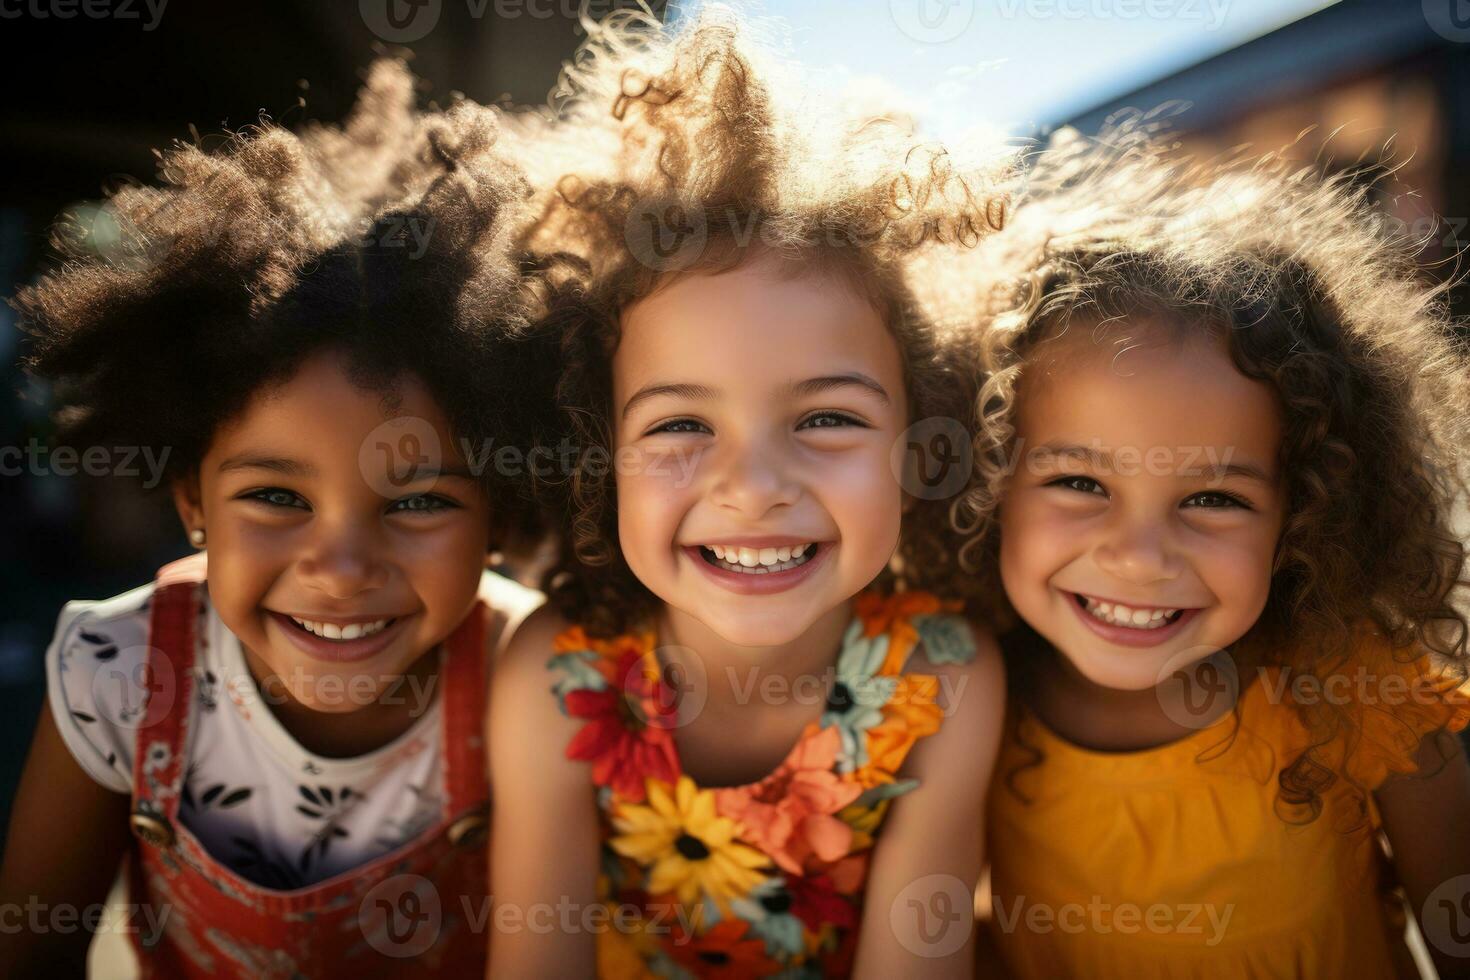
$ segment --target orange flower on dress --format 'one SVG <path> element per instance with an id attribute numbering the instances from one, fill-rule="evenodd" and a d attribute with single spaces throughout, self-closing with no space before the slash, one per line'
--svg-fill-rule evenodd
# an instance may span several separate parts
<path id="1" fill-rule="evenodd" d="M 864 790 L 893 780 L 892 776 L 898 772 L 912 747 L 921 738 L 938 732 L 943 719 L 943 710 L 937 702 L 939 688 L 938 679 L 931 675 L 904 674 L 900 676 L 892 696 L 882 707 L 883 721 L 866 731 L 867 763 L 855 770 L 854 777 Z"/>
<path id="2" fill-rule="evenodd" d="M 826 862 L 836 861 L 849 852 L 853 830 L 834 815 L 859 797 L 863 787 L 850 780 L 842 779 L 833 771 L 841 743 L 837 728 L 809 725 L 793 751 L 771 775 L 750 786 L 715 790 L 718 812 L 740 823 L 742 837 L 770 856 L 782 869 L 798 876 L 811 857 Z"/>
<path id="3" fill-rule="evenodd" d="M 677 928 L 664 947 L 675 961 L 698 977 L 714 980 L 743 980 L 747 978 L 771 976 L 782 971 L 782 966 L 767 956 L 765 942 L 758 938 L 746 938 L 750 928 L 749 923 L 739 919 L 724 919 L 702 935 L 693 936 Z"/>
<path id="4" fill-rule="evenodd" d="M 904 592 L 885 596 L 876 592 L 861 594 L 855 601 L 855 613 L 862 622 L 865 635 L 871 637 L 887 632 L 890 636 L 890 645 L 883 663 L 876 673 L 880 676 L 899 675 L 920 635 L 911 621 L 914 616 L 935 614 L 944 611 L 957 611 L 961 606 L 957 603 L 944 603 L 931 594 L 923 592 Z"/>

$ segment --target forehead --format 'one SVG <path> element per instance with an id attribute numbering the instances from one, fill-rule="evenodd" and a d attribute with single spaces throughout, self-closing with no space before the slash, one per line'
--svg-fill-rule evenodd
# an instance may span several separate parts
<path id="1" fill-rule="evenodd" d="M 340 449 L 355 455 L 368 434 L 388 420 L 416 419 L 415 429 L 427 427 L 436 431 L 445 450 L 453 446 L 448 418 L 428 387 L 415 374 L 403 373 L 386 383 L 365 384 L 362 378 L 354 378 L 350 359 L 338 350 L 322 350 L 304 359 L 288 379 L 256 390 L 243 410 L 219 428 L 214 440 L 215 449 L 240 441 L 298 444 L 321 456 Z"/>
<path id="2" fill-rule="evenodd" d="M 1242 375 L 1230 358 L 1224 337 L 1212 330 L 1173 327 L 1145 318 L 1116 320 L 1104 325 L 1072 322 L 1065 331 L 1039 342 L 1028 360 L 1019 384 L 1018 427 L 1031 442 L 1064 439 L 1084 444 L 1096 440 L 1111 448 L 1129 446 L 1144 450 L 1153 447 L 1234 446 L 1238 452 L 1260 456 L 1265 463 L 1273 459 L 1281 438 L 1279 401 L 1270 385 Z"/>
<path id="3" fill-rule="evenodd" d="M 614 359 L 614 388 L 622 395 L 656 379 L 666 381 L 671 374 L 726 376 L 731 383 L 756 384 L 768 378 L 830 373 L 844 369 L 869 373 L 895 392 L 902 392 L 902 357 L 897 342 L 872 303 L 839 277 L 815 272 L 791 274 L 764 260 L 755 260 L 716 274 L 693 273 L 677 277 L 649 296 L 630 305 L 621 317 L 621 338 Z"/>

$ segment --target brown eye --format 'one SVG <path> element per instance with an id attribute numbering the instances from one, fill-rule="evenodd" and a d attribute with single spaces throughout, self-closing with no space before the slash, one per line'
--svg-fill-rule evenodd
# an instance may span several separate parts
<path id="1" fill-rule="evenodd" d="M 1106 491 L 1098 481 L 1092 478 L 1084 476 L 1067 476 L 1052 481 L 1046 486 L 1055 486 L 1084 493 L 1106 496 Z"/>
<path id="2" fill-rule="evenodd" d="M 1210 491 L 1196 494 L 1186 499 L 1183 505 L 1209 509 L 1228 509 L 1232 508 L 1251 509 L 1250 504 L 1241 498 L 1229 493 L 1221 491 Z"/>
<path id="3" fill-rule="evenodd" d="M 651 429 L 647 434 L 667 433 L 680 434 L 688 434 L 697 433 L 709 430 L 701 423 L 692 419 L 677 419 L 662 424 Z"/>
<path id="4" fill-rule="evenodd" d="M 867 428 L 866 424 L 851 416 L 840 412 L 829 411 L 812 414 L 798 424 L 797 429 L 826 428 L 833 428 L 853 426 Z"/>

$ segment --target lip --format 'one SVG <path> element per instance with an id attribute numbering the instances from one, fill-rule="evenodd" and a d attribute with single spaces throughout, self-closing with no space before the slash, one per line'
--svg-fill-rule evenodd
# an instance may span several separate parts
<path id="1" fill-rule="evenodd" d="M 396 639 L 413 616 L 401 616 L 392 624 L 378 633 L 352 640 L 329 640 L 315 635 L 297 626 L 288 615 L 268 609 L 270 616 L 292 644 L 315 660 L 334 663 L 349 663 L 363 661 L 381 652 Z M 326 622 L 341 623 L 369 622 L 392 617 L 376 616 L 372 617 L 337 617 L 325 618 Z M 312 618 L 300 615 L 301 620 Z"/>
<path id="2" fill-rule="evenodd" d="M 697 544 L 681 546 L 687 549 L 692 547 L 696 549 L 700 546 L 744 547 L 753 549 L 791 547 L 807 544 L 826 544 L 820 537 L 801 537 L 768 535 L 744 537 L 697 539 Z"/>
<path id="3" fill-rule="evenodd" d="M 812 539 L 772 538 L 734 539 L 707 543 L 745 547 L 780 547 L 792 544 L 814 543 L 820 545 L 815 556 L 803 564 L 785 571 L 755 575 L 727 571 L 705 561 L 698 545 L 681 547 L 681 551 L 713 582 L 728 591 L 743 595 L 769 595 L 786 591 L 799 585 L 825 563 L 830 552 L 836 547 L 836 543 Z M 760 545 L 748 543 L 754 541 L 768 542 Z"/>
<path id="4" fill-rule="evenodd" d="M 1201 610 L 1197 608 L 1182 608 L 1180 617 L 1169 625 L 1156 629 L 1146 630 L 1109 624 L 1097 619 L 1085 610 L 1075 597 L 1080 595 L 1106 602 L 1115 602 L 1089 593 L 1085 594 L 1059 590 L 1067 603 L 1082 622 L 1096 634 L 1105 640 L 1118 645 L 1139 648 L 1157 646 L 1176 636 Z M 1175 607 L 1144 606 L 1139 603 L 1139 608 L 1179 608 Z"/>

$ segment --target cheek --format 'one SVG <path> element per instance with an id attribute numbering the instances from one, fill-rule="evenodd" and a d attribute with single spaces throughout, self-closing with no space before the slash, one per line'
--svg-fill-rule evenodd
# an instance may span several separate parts
<path id="1" fill-rule="evenodd" d="M 844 460 L 825 460 L 809 469 L 805 482 L 837 525 L 839 532 L 847 543 L 870 542 L 876 547 L 885 543 L 889 546 L 885 555 L 890 555 L 897 542 L 902 516 L 903 499 L 902 489 L 890 469 L 886 455 L 880 458 L 875 454 Z"/>
<path id="2" fill-rule="evenodd" d="M 1083 539 L 1074 518 L 1056 508 L 1048 506 L 1023 491 L 1008 499 L 1000 514 L 1000 556 L 1002 577 L 1007 589 L 1045 589 L 1048 580 L 1079 550 Z"/>
<path id="3" fill-rule="evenodd" d="M 1253 622 L 1265 606 L 1269 592 L 1275 545 L 1274 534 L 1243 532 L 1238 535 L 1202 546 L 1197 550 L 1196 567 L 1208 587 L 1219 599 L 1223 607 L 1242 618 Z"/>
<path id="4" fill-rule="evenodd" d="M 637 557 L 665 551 L 671 547 L 688 494 L 688 476 L 681 476 L 678 466 L 669 464 L 666 468 L 645 457 L 641 458 L 617 476 L 617 513 L 620 545 L 629 561 L 636 561 Z"/>

